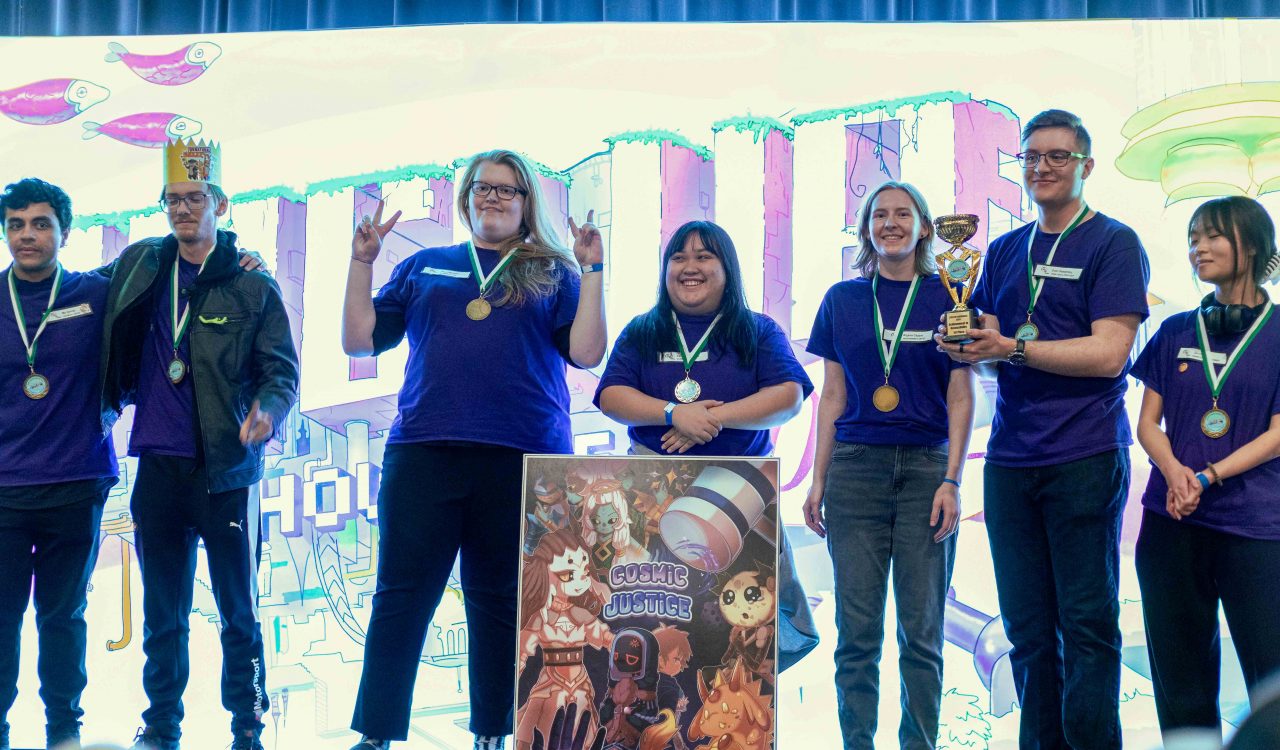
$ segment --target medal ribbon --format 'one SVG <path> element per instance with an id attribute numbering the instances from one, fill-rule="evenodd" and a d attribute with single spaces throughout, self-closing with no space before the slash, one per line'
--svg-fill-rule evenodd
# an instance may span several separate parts
<path id="1" fill-rule="evenodd" d="M 711 322 L 706 331 L 690 353 L 678 316 L 672 310 L 672 316 L 675 323 L 678 335 L 678 342 L 682 359 L 687 376 L 691 369 L 693 364 L 709 343 L 710 335 L 724 314 L 718 312 Z"/>
<path id="2" fill-rule="evenodd" d="M 884 339 L 884 327 L 877 296 L 879 273 L 872 278 L 873 318 L 878 353 L 883 367 L 886 384 L 896 358 L 904 331 L 916 298 L 921 277 L 915 274 L 900 313 L 894 335 L 891 342 L 886 346 Z"/>
<path id="3" fill-rule="evenodd" d="M 1231 353 L 1220 371 L 1216 370 L 1211 360 L 1208 338 L 1203 313 L 1197 314 L 1197 340 L 1201 351 L 1204 370 L 1210 386 L 1215 408 L 1221 391 L 1228 376 L 1238 362 L 1239 358 L 1254 340 L 1262 327 L 1270 317 L 1274 308 L 1272 302 L 1268 300 L 1263 311 L 1257 318 Z"/>
<path id="4" fill-rule="evenodd" d="M 1034 265 L 1031 252 L 1037 229 L 1037 224 L 1033 224 L 1033 228 L 1029 236 L 1027 247 L 1027 271 L 1030 293 L 1030 301 L 1027 311 L 1028 321 L 1030 319 L 1044 286 L 1045 279 L 1037 280 L 1034 276 Z M 1045 265 L 1051 265 L 1060 244 L 1073 230 L 1081 224 L 1089 209 L 1087 205 L 1082 200 L 1080 208 L 1067 227 L 1054 242 L 1048 256 L 1045 261 Z"/>
<path id="5" fill-rule="evenodd" d="M 189 323 L 190 303 L 183 310 L 180 317 L 178 312 L 179 304 L 179 271 L 180 259 L 175 257 L 172 268 L 172 280 L 170 293 L 171 299 L 171 319 L 173 335 L 173 345 L 175 360 L 182 339 L 187 329 Z M 202 262 L 197 276 L 202 273 L 207 263 L 215 251 L 211 249 Z"/>
<path id="6" fill-rule="evenodd" d="M 29 341 L 27 336 L 25 318 L 22 311 L 14 279 L 14 272 L 11 266 L 7 276 L 9 290 L 15 319 L 27 356 L 27 361 L 30 370 L 34 373 L 34 365 L 38 340 L 45 328 L 59 293 L 63 274 L 63 267 L 59 263 L 56 269 L 50 294 L 45 310 L 42 314 L 38 327 Z"/>
<path id="7" fill-rule="evenodd" d="M 479 286 L 480 298 L 484 298 L 503 270 L 514 260 L 516 253 L 514 249 L 508 252 L 506 256 L 501 259 L 487 276 L 483 273 L 474 244 L 468 240 L 468 249 L 473 272 Z"/>

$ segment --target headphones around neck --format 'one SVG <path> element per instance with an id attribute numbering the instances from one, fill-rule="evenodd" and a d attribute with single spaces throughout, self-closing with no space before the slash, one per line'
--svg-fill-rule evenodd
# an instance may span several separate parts
<path id="1" fill-rule="evenodd" d="M 1200 312 L 1204 318 L 1206 330 L 1212 336 L 1228 336 L 1242 334 L 1252 325 L 1261 313 L 1266 301 L 1254 307 L 1241 304 L 1221 304 L 1216 299 L 1213 292 L 1203 298 L 1200 305 Z M 1268 296 L 1263 292 L 1264 297 Z"/>

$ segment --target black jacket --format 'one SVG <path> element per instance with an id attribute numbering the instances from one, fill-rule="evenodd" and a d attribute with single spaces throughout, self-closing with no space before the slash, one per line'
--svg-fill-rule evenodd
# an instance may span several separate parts
<path id="1" fill-rule="evenodd" d="M 211 492 L 222 492 L 252 485 L 262 477 L 264 444 L 248 447 L 240 444 L 239 430 L 254 400 L 271 416 L 277 433 L 297 398 L 300 368 L 279 286 L 268 274 L 240 269 L 234 233 L 218 230 L 216 247 L 195 283 L 189 302 L 191 366 L 201 445 Z M 104 343 L 101 364 L 103 432 L 109 431 L 121 409 L 135 399 L 153 295 L 176 261 L 179 243 L 172 235 L 132 243 L 109 268 L 112 278 L 104 321 Z"/>

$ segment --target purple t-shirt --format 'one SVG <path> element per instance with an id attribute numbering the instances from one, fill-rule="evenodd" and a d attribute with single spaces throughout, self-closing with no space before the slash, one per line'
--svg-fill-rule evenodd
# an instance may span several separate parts
<path id="1" fill-rule="evenodd" d="M 139 456 L 145 453 L 193 458 L 197 457 L 197 434 L 194 414 L 195 404 L 190 351 L 190 322 L 179 346 L 178 355 L 188 367 L 187 375 L 176 385 L 168 378 L 168 367 L 174 356 L 170 290 L 172 275 L 171 266 L 161 270 L 151 302 L 150 321 L 143 346 L 139 374 L 135 416 L 129 446 L 130 455 Z M 194 285 L 200 266 L 179 257 L 179 290 L 188 289 Z M 182 294 L 179 298 L 179 317 L 187 306 L 190 298 Z"/>
<path id="2" fill-rule="evenodd" d="M 1210 462 L 1219 461 L 1265 432 L 1273 415 L 1280 414 L 1280 326 L 1280 314 L 1273 314 L 1229 375 L 1220 394 L 1219 405 L 1231 418 L 1229 432 L 1217 439 L 1206 436 L 1199 425 L 1202 417 L 1213 405 L 1210 387 L 1199 356 L 1195 310 L 1168 317 L 1137 359 L 1131 374 L 1162 397 L 1165 427 L 1175 458 L 1196 472 Z M 1197 510 L 1185 518 L 1185 522 L 1251 538 L 1276 540 L 1280 538 L 1280 457 L 1205 489 Z M 1159 470 L 1152 470 L 1142 502 L 1145 508 L 1165 515 L 1167 484 Z M 1223 338 L 1209 337 L 1210 351 L 1228 357 L 1243 334 Z"/>
<path id="3" fill-rule="evenodd" d="M 872 393 L 885 383 L 882 362 L 876 350 L 871 279 L 857 278 L 836 283 L 827 292 L 817 314 L 807 346 L 809 352 L 840 364 L 844 372 L 847 400 L 845 412 L 836 419 L 836 439 L 841 442 L 881 445 L 936 445 L 948 440 L 948 418 L 946 397 L 952 369 L 963 366 L 938 351 L 932 337 L 941 315 L 955 305 L 937 275 L 922 278 L 888 382 L 900 392 L 900 404 L 890 412 L 880 412 L 872 403 Z M 895 331 L 911 282 L 879 279 L 876 295 L 885 329 Z"/>
<path id="4" fill-rule="evenodd" d="M 1125 371 L 1114 377 L 1070 377 L 1003 363 L 999 365 L 997 405 L 985 460 L 997 466 L 1030 467 L 1060 464 L 1130 445 L 1133 439 L 1123 401 L 1126 385 Z M 1068 274 L 1078 273 L 1078 279 L 1046 278 L 1032 321 L 1039 327 L 1041 340 L 1062 340 L 1089 336 L 1094 320 L 1128 314 L 1148 315 L 1146 289 L 1150 274 L 1147 256 L 1136 233 L 1125 225 L 1100 213 L 1077 227 L 1059 246 L 1052 265 Z M 1025 321 L 1030 295 L 1027 273 L 1027 242 L 1033 223 L 1004 234 L 991 244 L 970 304 L 998 317 L 1003 335 L 1010 338 Z M 1057 236 L 1037 231 L 1031 258 L 1043 265 Z"/>
<path id="5" fill-rule="evenodd" d="M 0 275 L 0 381 L 0 506 L 16 508 L 53 507 L 90 497 L 105 479 L 110 484 L 119 471 L 110 437 L 103 435 L 100 421 L 97 373 L 102 336 L 101 329 L 110 279 L 96 273 L 65 272 L 51 318 L 37 342 L 35 371 L 48 379 L 48 395 L 38 400 L 26 397 L 22 384 L 30 374 L 23 345 L 16 327 L 5 271 Z M 53 276 L 43 281 L 30 283 L 14 278 L 29 338 L 33 337 L 47 305 L 53 281 Z"/>
<path id="6" fill-rule="evenodd" d="M 813 392 L 813 385 L 794 355 L 788 337 L 768 315 L 753 313 L 756 326 L 757 353 L 753 367 L 744 367 L 732 347 L 722 346 L 715 331 L 707 348 L 693 366 L 690 376 L 702 386 L 700 400 L 736 401 L 754 394 L 763 388 L 788 382 L 800 383 L 805 399 Z M 633 343 L 639 316 L 629 324 L 616 341 L 595 395 L 595 402 L 598 407 L 600 395 L 608 386 L 628 386 L 653 397 L 673 402 L 675 384 L 684 378 L 684 369 L 678 351 L 663 352 L 646 361 Z M 769 430 L 750 430 L 727 428 L 707 444 L 692 446 L 687 455 L 732 456 L 767 456 L 772 449 Z M 633 443 L 642 445 L 663 455 L 662 437 L 670 428 L 664 425 L 629 426 L 628 434 Z M 693 348 L 706 331 L 714 316 L 678 315 L 688 345 Z"/>
<path id="7" fill-rule="evenodd" d="M 556 345 L 557 331 L 572 325 L 578 303 L 580 278 L 576 270 L 560 267 L 558 289 L 552 294 L 521 305 L 494 306 L 486 320 L 472 321 L 465 314 L 466 305 L 480 294 L 465 245 L 423 249 L 398 264 L 373 301 L 376 313 L 375 351 L 379 353 L 395 346 L 407 334 L 410 350 L 395 419 L 387 443 L 462 441 L 508 446 L 532 453 L 569 453 L 573 452 L 565 360 Z M 500 260 L 496 251 L 476 248 L 482 270 L 488 274 Z M 495 301 L 504 294 L 500 277 L 488 298 Z"/>

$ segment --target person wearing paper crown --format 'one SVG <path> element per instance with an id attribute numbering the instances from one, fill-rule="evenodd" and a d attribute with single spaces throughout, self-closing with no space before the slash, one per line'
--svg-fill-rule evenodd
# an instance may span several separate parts
<path id="1" fill-rule="evenodd" d="M 9 750 L 7 718 L 18 692 L 19 650 L 23 616 L 32 593 L 37 614 L 39 691 L 45 706 L 47 747 L 61 746 L 79 738 L 80 698 L 86 684 L 86 624 L 87 588 L 99 548 L 99 526 L 108 490 L 116 483 L 117 463 L 110 434 L 101 429 L 96 377 L 109 277 L 99 272 L 80 273 L 62 268 L 58 255 L 71 230 L 71 200 L 59 187 L 31 177 L 7 186 L 0 198 L 6 242 L 14 260 L 5 273 L 7 302 L 0 304 L 0 750 Z"/>
<path id="2" fill-rule="evenodd" d="M 1280 281 L 1280 260 L 1273 221 L 1258 202 L 1245 196 L 1213 199 L 1197 208 L 1189 223 L 1189 258 L 1197 280 L 1215 287 L 1198 308 L 1168 317 L 1140 354 L 1131 374 L 1145 384 L 1137 434 L 1154 467 L 1142 499 L 1143 517 L 1135 554 L 1143 607 L 1157 713 L 1162 733 L 1194 727 L 1221 732 L 1218 696 L 1220 663 L 1219 607 L 1223 608 L 1249 693 L 1280 668 L 1280 497 L 1280 342 L 1280 320 L 1262 283 Z"/>
<path id="3" fill-rule="evenodd" d="M 892 575 L 898 622 L 902 707 L 898 736 L 902 749 L 934 748 L 937 741 L 943 680 L 943 631 L 945 605 L 956 553 L 962 474 L 972 427 L 973 395 L 970 368 L 953 363 L 932 346 L 933 324 L 953 303 L 936 270 L 933 221 L 923 195 L 909 183 L 886 181 L 863 200 L 858 227 L 857 278 L 838 282 L 824 295 L 806 349 L 824 359 L 824 383 L 819 407 L 813 481 L 803 508 L 808 527 L 827 540 L 834 567 L 838 639 L 835 655 L 838 716 L 845 748 L 871 748 L 877 723 L 879 662 L 884 636 L 886 588 Z"/>
<path id="4" fill-rule="evenodd" d="M 232 749 L 261 750 L 262 715 L 269 709 L 256 596 L 256 578 L 261 549 L 258 483 L 262 475 L 265 443 L 280 430 L 297 397 L 299 370 L 288 319 L 279 288 L 267 274 L 241 268 L 235 234 L 216 228 L 229 205 L 221 186 L 220 147 L 213 142 L 177 140 L 164 147 L 164 186 L 159 198 L 173 233 L 130 244 L 113 265 L 102 367 L 104 412 L 136 404 L 128 452 L 140 459 L 130 505 L 143 586 L 143 686 L 149 700 L 134 750 L 177 750 L 183 713 L 182 695 L 189 675 L 188 638 L 198 540 L 205 547 L 223 648 L 222 704 L 231 712 Z M 200 747 L 215 744 L 202 737 Z"/>
<path id="5" fill-rule="evenodd" d="M 521 554 L 522 481 L 524 453 L 573 453 L 566 366 L 593 367 L 604 357 L 606 331 L 602 295 L 603 241 L 590 212 L 581 228 L 571 218 L 572 252 L 558 240 L 534 168 L 514 151 L 494 150 L 473 156 L 457 182 L 457 211 L 471 237 L 458 245 L 421 249 L 396 265 L 374 299 L 370 294 L 375 265 L 390 266 L 379 255 L 401 212 L 382 220 L 383 203 L 356 227 L 344 306 L 343 348 L 351 356 L 378 355 L 408 338 L 410 356 L 387 443 L 378 502 L 381 534 L 377 580 L 352 728 L 362 734 L 357 750 L 376 750 L 407 737 L 414 683 L 430 621 L 459 553 L 469 633 L 470 725 L 477 749 L 499 749 L 512 729 L 515 692 L 517 585 Z"/>

